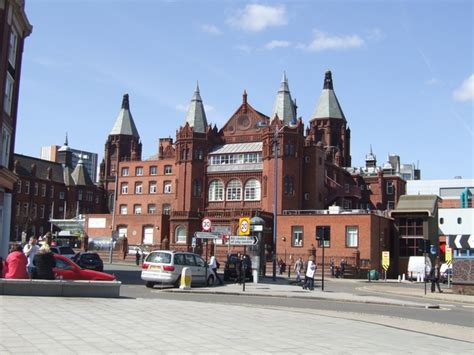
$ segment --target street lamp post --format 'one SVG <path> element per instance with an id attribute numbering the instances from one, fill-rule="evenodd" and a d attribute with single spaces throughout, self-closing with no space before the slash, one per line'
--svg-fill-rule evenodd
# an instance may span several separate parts
<path id="1" fill-rule="evenodd" d="M 116 204 L 118 185 L 117 173 L 115 172 L 114 177 L 115 175 L 114 192 L 113 199 L 112 214 L 111 239 L 110 243 L 109 256 L 109 263 L 112 264 L 113 252 L 113 247 L 115 231 L 115 222 Z"/>

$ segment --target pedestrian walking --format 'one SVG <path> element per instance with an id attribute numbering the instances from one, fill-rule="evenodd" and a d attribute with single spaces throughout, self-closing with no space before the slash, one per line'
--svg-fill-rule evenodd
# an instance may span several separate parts
<path id="1" fill-rule="evenodd" d="M 335 267 L 334 258 L 332 257 L 331 256 L 329 265 L 330 269 L 331 275 L 333 278 L 335 275 Z"/>
<path id="2" fill-rule="evenodd" d="M 216 278 L 219 283 L 219 285 L 223 285 L 223 281 L 222 280 L 218 274 L 217 269 L 219 268 L 219 264 L 216 257 L 213 254 L 210 259 L 209 266 L 212 270 L 214 273 Z"/>
<path id="3" fill-rule="evenodd" d="M 340 265 L 340 277 L 343 278 L 344 276 L 346 264 L 346 260 L 343 258 L 341 258 Z"/>
<path id="4" fill-rule="evenodd" d="M 316 266 L 314 262 L 315 258 L 311 255 L 308 260 L 307 265 L 307 267 L 305 277 L 305 281 L 302 287 L 303 289 L 307 289 L 314 290 L 314 277 L 316 270 Z"/>
<path id="5" fill-rule="evenodd" d="M 24 253 L 22 252 L 22 248 L 20 244 L 16 244 L 12 247 L 11 251 L 5 260 L 3 272 L 3 277 L 7 279 L 28 279 L 29 277 L 27 270 L 27 266 L 28 260 Z"/>
<path id="6" fill-rule="evenodd" d="M 303 261 L 301 257 L 299 257 L 295 263 L 294 270 L 296 274 L 296 282 L 298 282 L 298 284 L 301 280 L 301 273 L 304 269 L 304 265 Z"/>
<path id="7" fill-rule="evenodd" d="M 441 273 L 440 272 L 440 266 L 438 260 L 435 265 L 431 270 L 430 272 L 431 288 L 431 293 L 434 293 L 437 286 L 439 293 L 440 293 L 444 292 L 441 290 L 439 282 Z"/>
<path id="8" fill-rule="evenodd" d="M 136 265 L 139 266 L 140 262 L 140 255 L 138 247 L 136 250 L 136 256 L 135 254 L 136 261 Z"/>
<path id="9" fill-rule="evenodd" d="M 34 279 L 55 280 L 55 275 L 53 269 L 56 265 L 55 259 L 52 253 L 48 244 L 44 243 L 35 255 L 34 260 L 34 264 L 36 268 L 34 274 Z"/>
<path id="10" fill-rule="evenodd" d="M 34 260 L 35 254 L 38 252 L 39 248 L 37 244 L 37 240 L 35 236 L 31 237 L 28 244 L 24 246 L 23 251 L 23 252 L 27 258 L 27 271 L 31 279 L 33 277 L 34 269 L 35 267 L 33 262 Z"/>

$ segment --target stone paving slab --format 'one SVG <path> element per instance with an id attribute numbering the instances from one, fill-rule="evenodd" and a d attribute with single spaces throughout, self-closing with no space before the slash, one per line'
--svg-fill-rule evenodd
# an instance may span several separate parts
<path id="1" fill-rule="evenodd" d="M 439 337 L 437 331 L 441 325 L 434 323 L 396 318 L 338 312 L 265 307 L 259 306 L 215 304 L 157 299 L 96 299 L 41 297 L 0 296 L 0 329 L 10 329 L 9 338 L 0 333 L 1 354 L 15 354 L 32 350 L 36 353 L 61 354 L 149 353 L 172 354 L 282 354 L 321 353 L 325 354 L 408 353 L 439 353 L 441 348 L 444 354 L 471 354 L 473 347 L 473 328 L 449 327 L 455 330 L 452 337 Z M 55 339 L 56 331 L 74 335 L 79 344 L 68 339 Z"/>

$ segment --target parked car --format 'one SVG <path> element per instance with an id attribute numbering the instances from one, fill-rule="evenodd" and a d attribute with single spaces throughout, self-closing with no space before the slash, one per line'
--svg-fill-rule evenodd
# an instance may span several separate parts
<path id="1" fill-rule="evenodd" d="M 237 270 L 238 258 L 238 254 L 229 254 L 225 263 L 224 272 L 224 281 L 228 281 L 232 279 L 236 280 L 238 275 Z M 245 254 L 241 262 L 243 262 L 242 266 L 245 270 L 245 276 L 246 280 L 253 281 L 251 259 Z"/>
<path id="2" fill-rule="evenodd" d="M 102 272 L 104 268 L 103 262 L 99 255 L 97 253 L 93 252 L 78 252 L 72 259 L 77 265 L 84 269 L 88 269 Z"/>
<path id="3" fill-rule="evenodd" d="M 65 280 L 81 280 L 104 281 L 113 281 L 116 279 L 115 276 L 107 273 L 91 270 L 83 269 L 80 267 L 70 259 L 64 256 L 57 254 L 53 254 L 56 262 L 56 266 L 53 270 L 56 275 L 56 277 Z"/>
<path id="4" fill-rule="evenodd" d="M 146 258 L 142 266 L 141 278 L 146 282 L 146 287 L 152 288 L 155 284 L 164 284 L 173 285 L 179 288 L 181 280 L 181 274 L 184 267 L 190 268 L 191 274 L 191 285 L 213 285 L 215 280 L 214 273 L 201 256 L 190 252 L 172 251 L 157 250 L 150 253 Z"/>
<path id="5" fill-rule="evenodd" d="M 53 253 L 61 255 L 71 259 L 75 256 L 76 253 L 75 252 L 71 247 L 67 246 L 52 246 L 50 248 Z"/>

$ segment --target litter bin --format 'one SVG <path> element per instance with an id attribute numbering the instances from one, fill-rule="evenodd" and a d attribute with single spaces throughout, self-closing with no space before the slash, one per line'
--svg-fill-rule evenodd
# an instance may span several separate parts
<path id="1" fill-rule="evenodd" d="M 379 280 L 379 272 L 377 270 L 373 269 L 368 272 L 368 278 L 369 282 L 371 280 Z"/>

